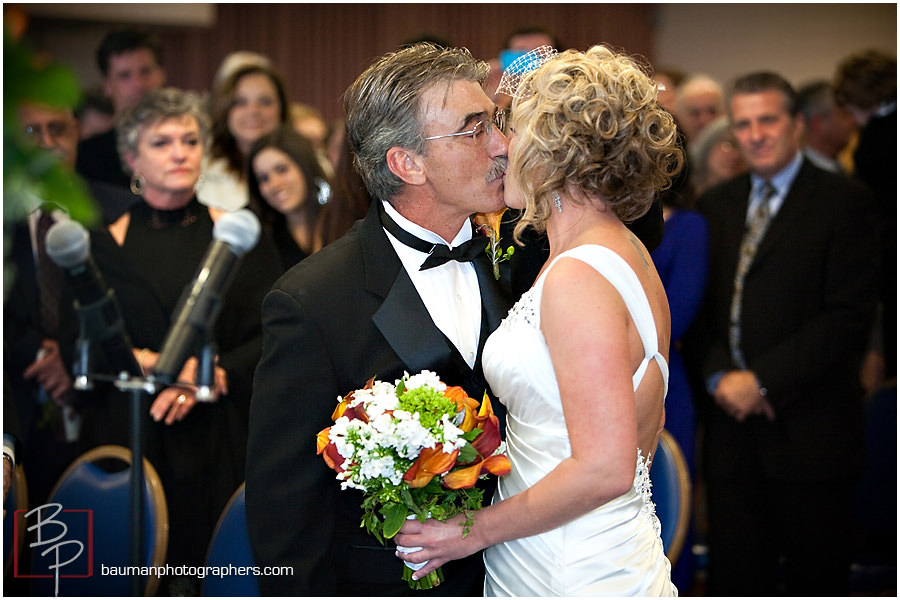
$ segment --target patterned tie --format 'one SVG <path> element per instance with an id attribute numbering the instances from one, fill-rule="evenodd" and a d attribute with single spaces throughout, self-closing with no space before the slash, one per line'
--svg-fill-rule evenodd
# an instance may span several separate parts
<path id="1" fill-rule="evenodd" d="M 753 261 L 760 242 L 766 231 L 770 218 L 769 201 L 776 194 L 776 190 L 769 181 L 764 183 L 757 206 L 752 215 L 741 243 L 738 264 L 736 269 L 730 313 L 729 342 L 733 362 L 738 368 L 746 369 L 747 365 L 741 349 L 741 335 L 740 322 L 744 281 L 747 273 Z"/>
<path id="2" fill-rule="evenodd" d="M 41 325 L 45 336 L 56 340 L 58 335 L 59 319 L 59 302 L 64 279 L 64 275 L 62 269 L 52 261 L 46 251 L 45 245 L 47 233 L 55 221 L 49 211 L 42 209 L 37 224 L 36 233 L 37 259 L 37 271 L 40 299 Z"/>

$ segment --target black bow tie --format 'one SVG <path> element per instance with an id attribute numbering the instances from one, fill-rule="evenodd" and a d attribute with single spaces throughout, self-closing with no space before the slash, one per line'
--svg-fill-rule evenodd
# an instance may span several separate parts
<path id="1" fill-rule="evenodd" d="M 478 235 L 452 249 L 443 244 L 427 242 L 411 234 L 398 225 L 387 213 L 381 201 L 376 201 L 381 222 L 385 230 L 405 245 L 429 255 L 420 267 L 420 271 L 439 266 L 451 260 L 462 262 L 468 262 L 473 260 L 486 250 L 489 241 L 482 236 Z"/>

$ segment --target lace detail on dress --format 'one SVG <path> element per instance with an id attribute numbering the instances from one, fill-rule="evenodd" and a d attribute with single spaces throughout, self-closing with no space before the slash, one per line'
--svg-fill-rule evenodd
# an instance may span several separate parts
<path id="1" fill-rule="evenodd" d="M 641 496 L 643 502 L 641 513 L 647 517 L 653 525 L 657 536 L 661 536 L 661 525 L 656 515 L 655 508 L 655 504 L 652 500 L 652 483 L 650 479 L 649 465 L 650 457 L 645 460 L 640 449 L 637 449 L 637 460 L 634 484 L 634 488 Z"/>
<path id="2" fill-rule="evenodd" d="M 539 321 L 535 304 L 536 288 L 531 288 L 525 292 L 515 304 L 501 323 L 501 327 L 509 327 L 518 322 L 523 322 L 533 327 L 539 327 Z"/>

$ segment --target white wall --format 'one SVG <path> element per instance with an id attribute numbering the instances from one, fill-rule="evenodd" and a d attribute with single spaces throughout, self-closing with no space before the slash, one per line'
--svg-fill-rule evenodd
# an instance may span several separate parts
<path id="1" fill-rule="evenodd" d="M 687 72 L 702 71 L 725 83 L 737 76 L 756 70 L 771 70 L 780 73 L 796 86 L 816 78 L 831 79 L 840 60 L 857 51 L 872 47 L 896 53 L 897 43 L 897 4 L 815 4 L 661 4 L 657 13 L 654 65 L 676 67 Z"/>

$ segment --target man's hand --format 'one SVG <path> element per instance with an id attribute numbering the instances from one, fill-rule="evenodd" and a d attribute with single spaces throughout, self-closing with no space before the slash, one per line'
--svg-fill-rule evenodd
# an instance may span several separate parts
<path id="1" fill-rule="evenodd" d="M 24 379 L 35 379 L 53 401 L 60 406 L 70 403 L 73 397 L 72 392 L 72 380 L 59 351 L 58 343 L 54 340 L 45 339 L 42 343 L 38 356 L 35 361 L 28 366 L 23 373 Z"/>
<path id="2" fill-rule="evenodd" d="M 773 408 L 761 391 L 755 374 L 751 371 L 744 370 L 742 371 L 731 371 L 722 376 L 714 393 L 714 398 L 717 404 L 728 414 L 739 422 L 743 422 L 749 415 L 762 415 L 770 421 L 774 421 L 775 413 Z"/>

